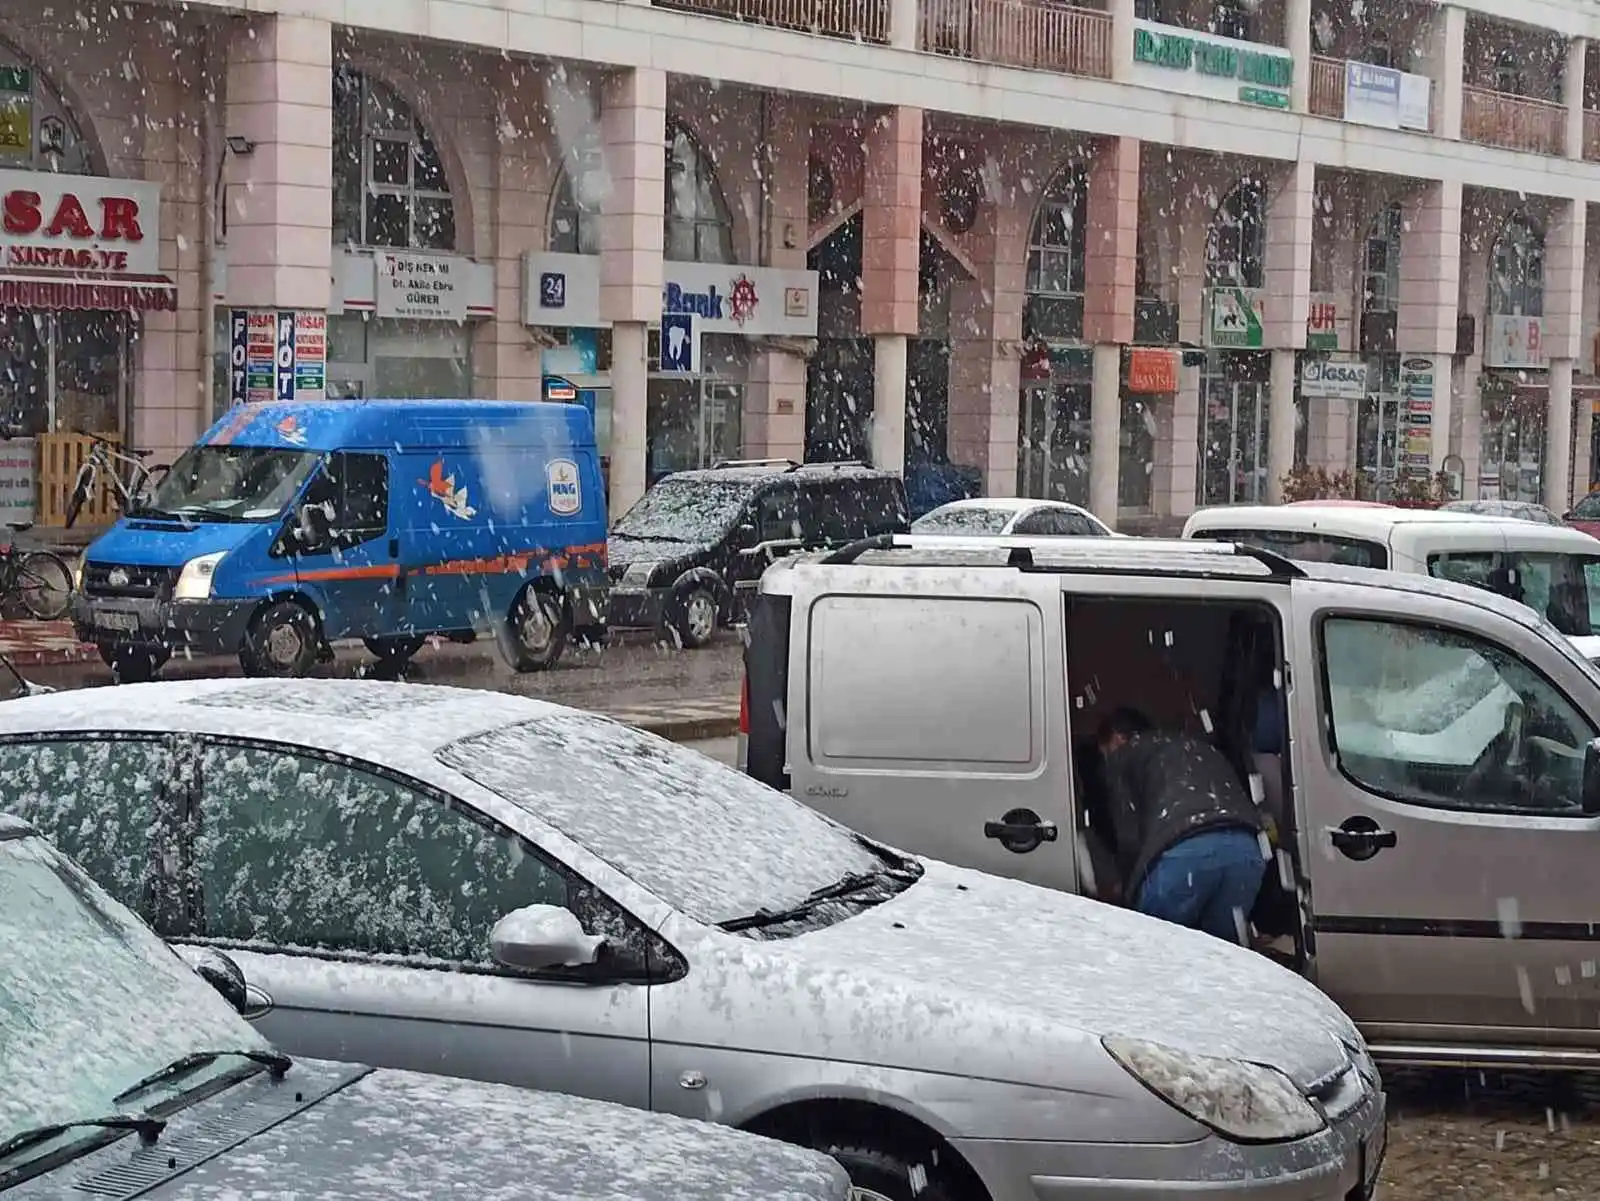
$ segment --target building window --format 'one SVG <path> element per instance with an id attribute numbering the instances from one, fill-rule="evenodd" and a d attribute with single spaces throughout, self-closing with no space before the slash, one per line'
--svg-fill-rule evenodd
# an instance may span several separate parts
<path id="1" fill-rule="evenodd" d="M 1492 315 L 1542 316 L 1545 252 L 1543 235 L 1525 216 L 1515 215 L 1507 223 L 1494 248 L 1489 284 L 1489 310 Z"/>
<path id="2" fill-rule="evenodd" d="M 1363 312 L 1397 312 L 1399 300 L 1399 263 L 1402 222 L 1401 206 L 1395 202 L 1380 212 L 1373 224 L 1366 239 L 1363 278 Z"/>
<path id="3" fill-rule="evenodd" d="M 455 250 L 457 235 L 453 201 L 438 149 L 412 110 L 389 86 L 360 72 L 341 66 L 333 76 L 333 110 L 334 240 L 355 246 L 448 251 Z"/>
<path id="4" fill-rule="evenodd" d="M 1214 35 L 1250 42 L 1256 41 L 1256 4 L 1245 0 L 1216 0 L 1206 29 Z"/>
<path id="5" fill-rule="evenodd" d="M 1379 29 L 1370 34 L 1365 50 L 1365 61 L 1376 66 L 1393 69 L 1397 69 L 1396 57 L 1388 33 Z"/>
<path id="6" fill-rule="evenodd" d="M 1212 219 L 1207 238 L 1206 280 L 1208 286 L 1259 288 L 1264 286 L 1266 215 L 1265 189 L 1259 180 L 1244 179 L 1222 201 Z"/>
<path id="7" fill-rule="evenodd" d="M 664 202 L 664 231 L 665 259 L 676 262 L 733 263 L 732 221 L 711 163 L 687 130 L 669 123 L 665 145 L 666 183 Z M 599 221 L 605 178 L 601 148 L 592 140 L 570 152 L 552 201 L 549 235 L 549 250 L 558 253 L 598 254 L 600 250 Z"/>
<path id="8" fill-rule="evenodd" d="M 1085 254 L 1087 227 L 1087 195 L 1086 178 L 1081 167 L 1073 165 L 1059 172 L 1048 187 L 1035 212 L 1029 235 L 1025 289 L 1029 295 L 1056 296 L 1078 296 L 1084 293 Z"/>
<path id="9" fill-rule="evenodd" d="M 1516 53 L 1508 49 L 1501 51 L 1497 58 L 1495 70 L 1495 90 L 1501 93 L 1515 95 L 1526 95 L 1526 80 L 1521 61 Z"/>

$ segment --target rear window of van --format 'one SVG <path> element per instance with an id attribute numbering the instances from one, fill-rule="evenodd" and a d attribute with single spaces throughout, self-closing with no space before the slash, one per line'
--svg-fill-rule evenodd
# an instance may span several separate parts
<path id="1" fill-rule="evenodd" d="M 1242 529 L 1211 529 L 1194 533 L 1192 537 L 1256 546 L 1292 560 L 1382 569 L 1390 567 L 1387 547 L 1375 541 L 1313 531 Z"/>

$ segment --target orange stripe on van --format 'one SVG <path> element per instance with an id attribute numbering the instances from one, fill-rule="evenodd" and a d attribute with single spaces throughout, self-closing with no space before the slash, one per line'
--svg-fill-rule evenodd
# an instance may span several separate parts
<path id="1" fill-rule="evenodd" d="M 400 572 L 399 566 L 395 564 L 383 564 L 309 569 L 298 572 L 288 572 L 266 577 L 259 577 L 254 582 L 258 584 L 292 584 L 302 581 L 331 581 L 365 579 L 398 579 Z"/>

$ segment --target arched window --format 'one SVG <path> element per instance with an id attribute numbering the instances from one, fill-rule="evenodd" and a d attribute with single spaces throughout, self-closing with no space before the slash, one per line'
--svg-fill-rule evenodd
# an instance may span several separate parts
<path id="1" fill-rule="evenodd" d="M 1074 162 L 1056 173 L 1037 206 L 1029 233 L 1025 290 L 1030 295 L 1053 296 L 1081 295 L 1084 291 L 1086 237 L 1087 233 L 1087 195 L 1086 176 L 1082 166 Z"/>
<path id="2" fill-rule="evenodd" d="M 1222 201 L 1212 218 L 1207 238 L 1206 285 L 1257 288 L 1265 286 L 1265 264 L 1266 206 L 1265 190 L 1260 181 L 1248 178 L 1241 181 Z"/>
<path id="3" fill-rule="evenodd" d="M 63 102 L 31 62 L 0 42 L 0 168 L 83 174 L 96 174 L 88 145 Z"/>
<path id="4" fill-rule="evenodd" d="M 1524 216 L 1519 214 L 1510 218 L 1496 243 L 1491 260 L 1489 287 L 1489 307 L 1491 315 L 1542 316 L 1544 279 L 1545 251 L 1543 234 Z"/>
<path id="5" fill-rule="evenodd" d="M 334 240 L 356 246 L 450 251 L 456 249 L 457 234 L 453 200 L 438 149 L 409 105 L 382 81 L 347 67 L 338 67 L 333 76 L 333 120 Z"/>
<path id="6" fill-rule="evenodd" d="M 664 243 L 666 260 L 677 262 L 733 263 L 732 222 L 713 168 L 691 135 L 678 125 L 669 123 L 665 145 Z M 570 150 L 554 193 L 550 220 L 549 245 L 552 252 L 591 254 L 600 253 L 599 218 L 606 179 L 598 140 L 590 140 Z"/>
<path id="7" fill-rule="evenodd" d="M 1401 206 L 1395 202 L 1383 209 L 1375 219 L 1366 237 L 1363 270 L 1363 312 L 1397 312 L 1399 300 L 1399 263 L 1402 220 Z"/>

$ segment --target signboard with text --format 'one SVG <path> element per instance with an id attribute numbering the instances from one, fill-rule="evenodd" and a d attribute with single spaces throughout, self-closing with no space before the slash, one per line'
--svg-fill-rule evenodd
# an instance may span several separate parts
<path id="1" fill-rule="evenodd" d="M 1435 392 L 1435 377 L 1434 360 L 1425 356 L 1411 356 L 1403 359 L 1399 381 L 1402 401 L 1400 462 L 1408 473 L 1414 475 L 1427 475 L 1431 471 L 1433 444 L 1432 422 Z"/>
<path id="2" fill-rule="evenodd" d="M 1307 398 L 1322 398 L 1359 401 L 1365 397 L 1367 390 L 1367 363 L 1344 358 L 1327 358 L 1307 356 L 1301 364 L 1301 392 Z"/>
<path id="3" fill-rule="evenodd" d="M 1484 353 L 1484 366 L 1491 368 L 1526 369 L 1545 369 L 1548 365 L 1542 337 L 1542 317 L 1533 316 L 1490 315 Z"/>
<path id="4" fill-rule="evenodd" d="M 35 464 L 36 446 L 34 438 L 14 438 L 0 442 L 0 521 L 14 525 L 31 524 L 35 519 L 36 468 Z"/>
<path id="5" fill-rule="evenodd" d="M 1343 118 L 1349 122 L 1383 128 L 1427 131 L 1430 127 L 1431 81 L 1426 77 L 1349 59 L 1346 63 Z"/>
<path id="6" fill-rule="evenodd" d="M 461 269 L 466 261 L 449 256 L 393 253 L 379 250 L 375 260 L 377 278 L 375 312 L 378 317 L 462 321 L 467 318 L 467 295 Z"/>
<path id="7" fill-rule="evenodd" d="M 1282 47 L 1227 38 L 1145 20 L 1134 21 L 1133 61 L 1129 82 L 1165 91 L 1271 108 L 1288 109 L 1295 62 Z"/>
<path id="8" fill-rule="evenodd" d="M 1263 305 L 1263 289 L 1219 287 L 1209 290 L 1206 306 L 1207 316 L 1205 345 L 1215 348 L 1258 349 L 1263 345 L 1262 311 Z"/>
<path id="9" fill-rule="evenodd" d="M 1337 293 L 1311 293 L 1309 299 L 1305 349 L 1315 351 L 1336 351 L 1346 349 L 1344 334 L 1345 321 Z"/>

